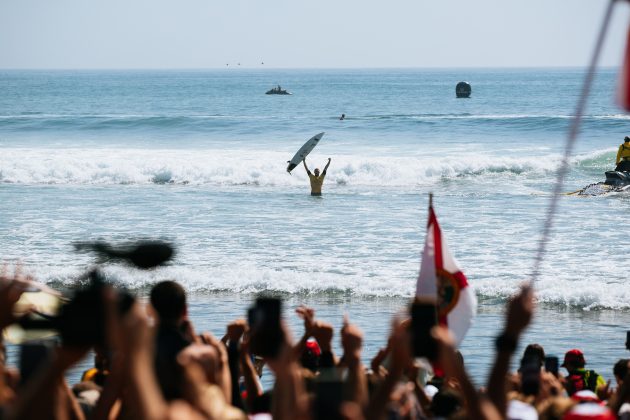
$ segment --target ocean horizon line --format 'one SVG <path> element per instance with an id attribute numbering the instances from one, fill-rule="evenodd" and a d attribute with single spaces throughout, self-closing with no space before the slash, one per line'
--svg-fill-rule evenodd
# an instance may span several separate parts
<path id="1" fill-rule="evenodd" d="M 246 71 L 259 71 L 263 70 L 276 71 L 380 71 L 384 70 L 397 71 L 518 71 L 550 71 L 585 70 L 588 66 L 495 66 L 481 67 L 475 66 L 451 67 L 435 66 L 419 67 L 415 66 L 351 67 L 285 67 L 234 65 L 221 67 L 165 67 L 161 68 L 143 67 L 22 67 L 0 67 L 0 71 L 22 71 L 29 72 L 46 71 L 50 72 L 59 71 L 112 72 L 144 72 L 208 72 L 237 70 Z M 597 70 L 619 70 L 620 66 L 600 66 Z"/>

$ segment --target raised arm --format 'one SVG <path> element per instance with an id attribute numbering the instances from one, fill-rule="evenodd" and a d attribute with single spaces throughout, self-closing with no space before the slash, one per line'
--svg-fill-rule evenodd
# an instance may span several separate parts
<path id="1" fill-rule="evenodd" d="M 507 410 L 506 387 L 506 378 L 508 371 L 511 358 L 517 346 L 520 337 L 522 333 L 529 324 L 532 318 L 534 308 L 533 292 L 530 286 L 526 286 L 521 289 L 520 293 L 515 296 L 509 301 L 507 309 L 507 317 L 504 331 L 496 340 L 497 353 L 488 383 L 488 396 L 499 412 L 504 416 Z"/>
<path id="2" fill-rule="evenodd" d="M 308 174 L 310 175 L 311 173 L 307 166 L 305 159 L 304 158 L 302 162 L 304 166 L 307 173 Z"/>
<path id="3" fill-rule="evenodd" d="M 326 172 L 331 162 L 331 158 L 328 158 L 328 161 L 323 170 L 323 173 L 327 173 Z"/>
<path id="4" fill-rule="evenodd" d="M 367 380 L 361 360 L 361 351 L 363 340 L 363 334 L 356 326 L 349 323 L 347 317 L 345 317 L 341 331 L 341 341 L 344 352 L 343 358 L 348 368 L 348 373 L 345 386 L 346 397 L 348 401 L 352 401 L 359 405 L 362 409 L 366 409 L 369 398 Z"/>

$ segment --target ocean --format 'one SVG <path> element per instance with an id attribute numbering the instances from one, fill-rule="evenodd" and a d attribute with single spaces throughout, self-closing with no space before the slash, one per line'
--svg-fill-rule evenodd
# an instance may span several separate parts
<path id="1" fill-rule="evenodd" d="M 345 311 L 366 332 L 366 359 L 384 344 L 392 315 L 402 311 L 414 292 L 425 231 L 429 193 L 451 249 L 480 300 L 479 315 L 461 347 L 468 368 L 480 385 L 485 381 L 493 355 L 493 338 L 502 327 L 505 300 L 528 278 L 566 136 L 584 76 L 583 69 L 475 70 L 223 70 L 193 71 L 0 71 L 0 257 L 9 264 L 20 260 L 25 270 L 41 281 L 61 289 L 72 287 L 79 275 L 96 262 L 93 255 L 74 252 L 77 241 L 103 240 L 118 243 L 151 237 L 175 242 L 178 254 L 170 266 L 145 272 L 110 263 L 102 268 L 109 278 L 144 297 L 154 282 L 175 278 L 189 291 L 193 323 L 220 336 L 225 323 L 244 314 L 257 293 L 279 294 L 285 298 L 285 316 L 295 336 L 302 332 L 292 310 L 301 303 L 313 304 L 322 318 L 339 325 Z M 628 235 L 624 223 L 630 208 L 630 195 L 614 192 L 605 196 L 563 196 L 536 290 L 539 311 L 523 343 L 538 342 L 560 358 L 569 348 L 583 348 L 589 365 L 610 379 L 614 362 L 627 354 L 623 343 L 630 315 L 630 285 L 627 280 Z M 628 133 L 630 119 L 615 105 L 616 70 L 599 70 L 565 185 L 568 192 L 605 179 L 603 172 L 613 167 L 617 148 Z M 326 133 L 307 161 L 311 170 L 332 160 L 325 182 L 323 198 L 309 196 L 308 178 L 301 166 L 288 175 L 285 164 L 307 139 L 322 131 Z M 455 83 L 466 80 L 473 86 L 471 99 L 456 99 Z M 293 95 L 265 95 L 265 91 L 279 84 Z"/>

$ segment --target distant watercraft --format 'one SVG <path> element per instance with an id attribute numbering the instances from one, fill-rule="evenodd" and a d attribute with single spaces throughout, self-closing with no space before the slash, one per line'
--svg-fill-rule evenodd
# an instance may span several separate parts
<path id="1" fill-rule="evenodd" d="M 269 95 L 271 94 L 284 95 L 291 95 L 291 93 L 286 90 L 282 89 L 280 85 L 276 86 L 278 87 L 275 87 L 265 93 Z"/>

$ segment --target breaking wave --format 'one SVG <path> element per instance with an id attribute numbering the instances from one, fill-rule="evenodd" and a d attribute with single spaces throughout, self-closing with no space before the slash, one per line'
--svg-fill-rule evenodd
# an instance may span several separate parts
<path id="1" fill-rule="evenodd" d="M 306 176 L 302 168 L 297 168 L 290 177 L 286 172 L 286 154 L 278 152 L 263 152 L 215 150 L 202 151 L 121 149 L 113 150 L 104 149 L 90 150 L 72 149 L 50 150 L 26 149 L 3 149 L 0 159 L 0 183 L 35 184 L 82 184 L 105 185 L 128 184 L 181 184 L 231 186 L 241 185 L 274 186 L 303 185 Z M 430 184 L 441 180 L 460 178 L 493 177 L 498 175 L 519 176 L 539 176 L 548 174 L 555 169 L 559 161 L 558 156 L 520 158 L 491 156 L 478 153 L 469 155 L 465 161 L 454 157 L 393 157 L 337 156 L 327 178 L 339 185 L 408 186 Z"/>
<path id="2" fill-rule="evenodd" d="M 221 264 L 215 267 L 198 267 L 176 266 L 145 272 L 129 270 L 119 266 L 108 266 L 104 272 L 109 280 L 140 293 L 149 289 L 155 283 L 165 279 L 176 279 L 191 293 L 221 293 L 254 294 L 262 292 L 291 295 L 330 296 L 348 296 L 368 298 L 410 298 L 415 292 L 415 272 L 371 276 L 351 271 L 341 272 L 333 270 L 323 271 L 300 271 L 263 267 L 243 262 L 237 264 Z M 588 279 L 562 278 L 552 274 L 542 277 L 536 286 L 536 298 L 539 303 L 552 306 L 579 308 L 585 310 L 608 309 L 630 309 L 630 289 L 621 278 L 607 282 L 594 282 Z M 469 268 L 467 274 L 471 286 L 481 300 L 503 302 L 518 291 L 520 282 L 501 277 L 479 279 Z M 51 271 L 49 266 L 40 271 L 32 270 L 38 279 L 58 289 L 74 286 L 81 272 L 79 268 L 61 268 Z"/>

